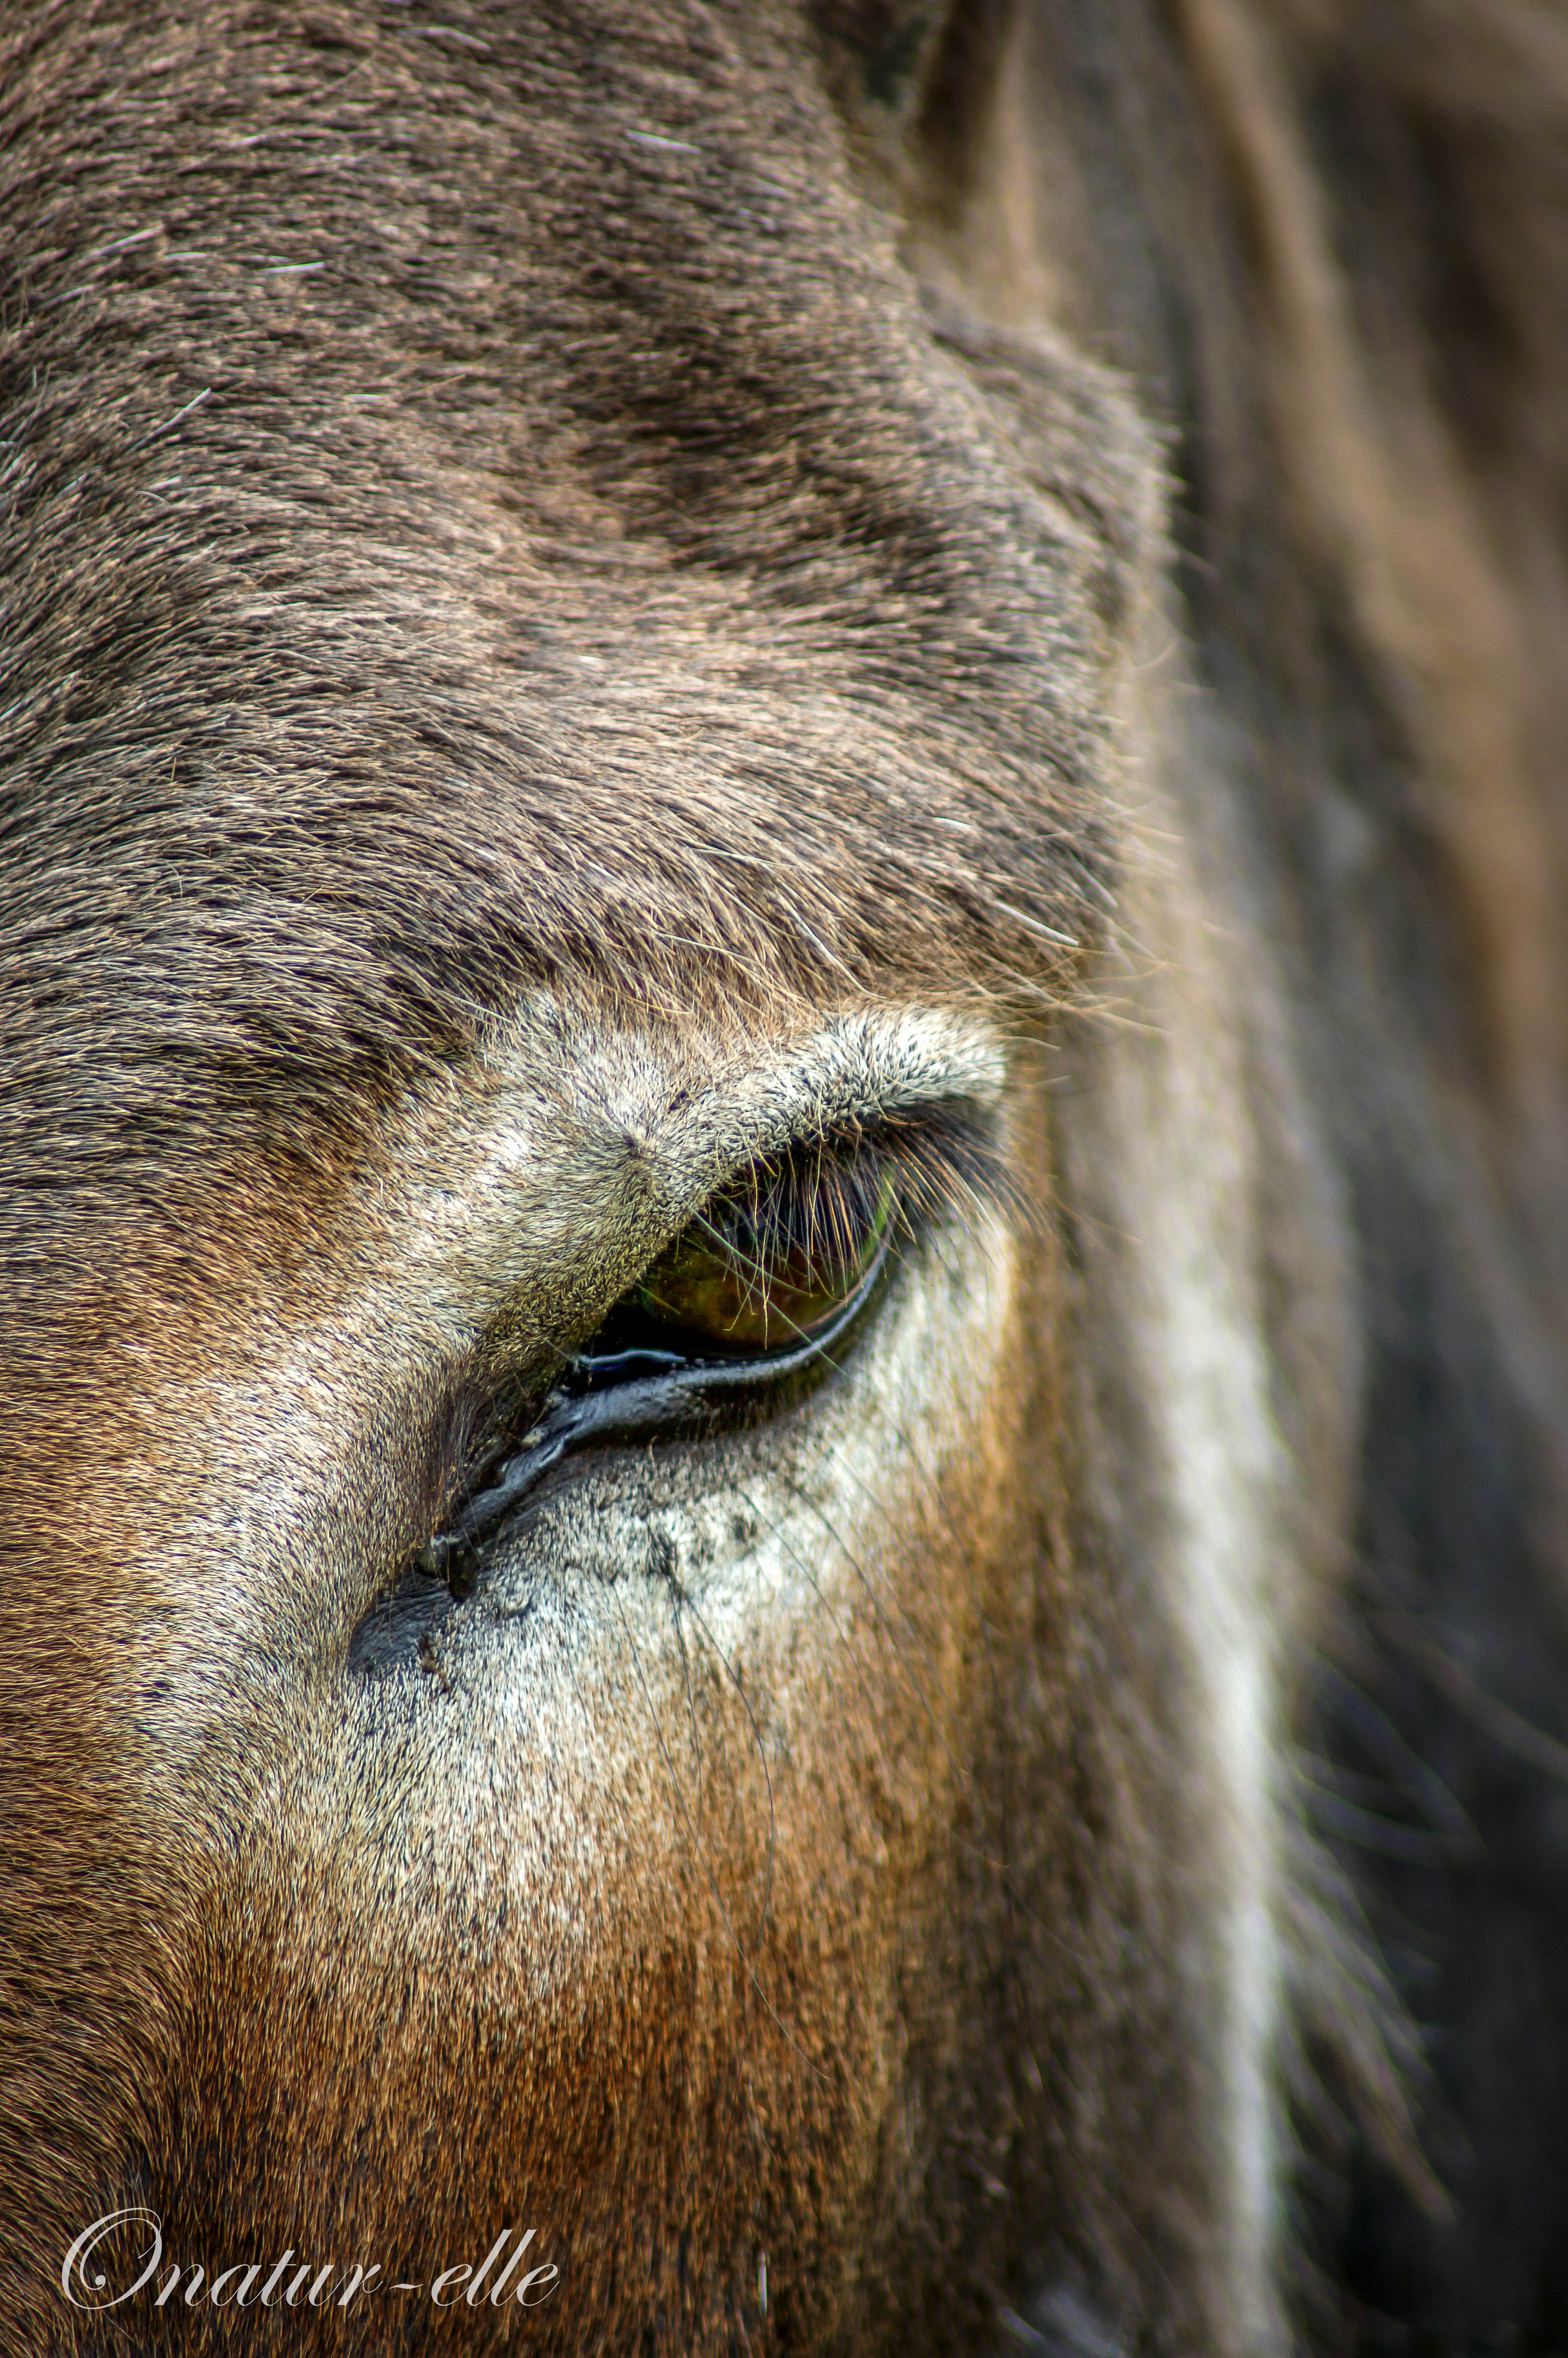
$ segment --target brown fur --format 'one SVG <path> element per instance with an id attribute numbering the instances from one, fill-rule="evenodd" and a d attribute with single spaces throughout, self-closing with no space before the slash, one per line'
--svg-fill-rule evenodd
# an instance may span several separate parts
<path id="1" fill-rule="evenodd" d="M 86 2322 L 59 2299 L 70 2237 L 119 2201 L 158 2212 L 172 2261 L 381 2258 L 393 2276 L 480 2257 L 503 2224 L 535 2224 L 559 2294 L 513 2331 L 560 2350 L 1263 2350 L 1375 2313 L 1547 2350 L 1568 2313 L 1550 2221 L 1562 1993 L 1545 1803 L 1507 1779 L 1508 1730 L 1549 1788 L 1559 1668 L 1568 1664 L 1552 1536 L 1567 1435 L 1562 965 L 1568 60 L 1556 26 L 1519 0 L 17 12 L 0 35 L 0 1281 L 5 1285 L 0 2341 L 19 2352 L 310 2342 L 295 2315 Z M 474 1670 L 473 1616 L 433 1625 L 416 1688 L 430 1742 L 353 1682 L 352 1634 L 445 1507 L 499 1368 L 574 1347 L 688 1211 L 669 1209 L 632 1130 L 595 1163 L 568 1080 L 602 1042 L 665 1080 L 654 1113 L 771 1068 L 827 1019 L 915 1005 L 989 1026 L 1009 1055 L 1014 1281 L 986 1374 L 823 1503 L 809 1421 L 589 1462 L 542 1517 L 537 1609 L 563 1698 L 581 1672 L 588 1751 L 530 1724 Z M 1237 2178 L 1226 1947 L 1236 1799 L 1179 1575 L 1160 1217 L 1258 1347 L 1271 1468 L 1249 1489 L 1278 1709 L 1277 2244 L 1256 2284 Z M 727 1651 L 684 1620 L 688 1566 L 612 1559 L 608 1533 L 694 1528 L 768 1483 L 815 1499 L 823 1553 L 852 1561 L 861 1587 Z M 504 1280 L 476 1279 L 460 1347 L 413 1276 L 420 1206 L 460 1195 L 522 1055 L 581 1166 Z M 1530 2099 L 1481 2002 L 1504 1873 L 1468 1909 L 1457 1859 L 1422 1883 L 1368 1865 L 1370 1725 L 1539 1896 L 1506 1920 L 1549 2065 Z M 384 2346 L 492 2346 L 491 2314 L 382 2308 Z M 1508 2211 L 1493 2086 L 1520 2091 L 1541 2191 Z M 1439 1959 L 1440 2002 L 1401 1963 L 1400 1921 Z M 664 1576 L 661 1652 L 633 1618 Z"/>

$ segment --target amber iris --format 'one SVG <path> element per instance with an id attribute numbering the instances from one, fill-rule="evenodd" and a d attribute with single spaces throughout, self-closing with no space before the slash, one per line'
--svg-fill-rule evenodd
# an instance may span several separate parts
<path id="1" fill-rule="evenodd" d="M 867 1282 L 881 1255 L 894 1219 L 897 1189 L 891 1173 L 817 1175 L 806 1185 L 788 1171 L 756 1195 L 719 1198 L 708 1208 L 644 1273 L 632 1297 L 643 1317 L 673 1337 L 685 1336 L 707 1350 L 755 1354 L 797 1346 L 830 1324 Z"/>

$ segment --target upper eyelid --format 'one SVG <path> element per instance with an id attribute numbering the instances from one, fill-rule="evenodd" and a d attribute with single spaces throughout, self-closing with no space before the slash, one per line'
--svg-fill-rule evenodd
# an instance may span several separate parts
<path id="1" fill-rule="evenodd" d="M 548 997 L 487 1030 L 475 1068 L 438 1099 L 399 1109 L 371 1182 L 379 1244 L 373 1271 L 354 1261 L 343 1274 L 344 1298 L 379 1326 L 415 1296 L 422 1303 L 419 1364 L 434 1345 L 461 1384 L 464 1368 L 541 1367 L 670 1242 L 711 1196 L 771 1158 L 805 1150 L 845 1125 L 932 1125 L 962 1101 L 1004 1124 L 1010 1049 L 980 1019 L 934 1004 L 851 1011 L 784 1041 L 697 1029 L 683 1037 L 612 1022 L 573 1028 Z"/>
<path id="2" fill-rule="evenodd" d="M 651 1140 L 656 1156 L 676 1174 L 706 1167 L 705 1183 L 687 1199 L 690 1211 L 756 1166 L 858 1128 L 864 1131 L 938 1123 L 949 1108 L 990 1114 L 1000 1107 L 1006 1070 L 1005 1055 L 994 1037 L 934 1009 L 912 1009 L 892 1018 L 865 1015 L 840 1018 L 775 1061 L 759 1065 L 748 1077 L 680 1095 L 680 1114 L 654 1122 Z"/>

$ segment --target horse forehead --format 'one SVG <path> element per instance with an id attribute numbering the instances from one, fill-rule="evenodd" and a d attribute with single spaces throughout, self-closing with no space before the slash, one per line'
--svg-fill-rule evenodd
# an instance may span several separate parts
<path id="1" fill-rule="evenodd" d="M 244 64 L 235 29 L 181 67 L 182 104 L 148 104 L 144 148 L 160 209 L 127 230 L 125 163 L 97 178 L 54 152 L 34 161 L 70 186 L 74 238 L 62 248 L 34 190 L 18 237 L 38 248 L 29 533 L 10 644 L 23 690 L 7 710 L 8 1169 L 57 1160 L 161 1178 L 193 1157 L 312 1145 L 472 1046 L 495 1007 L 563 976 L 646 1002 L 846 1001 L 1065 975 L 1095 916 L 1117 594 L 1144 455 L 1107 457 L 1131 412 L 1088 366 L 1041 350 L 1020 371 L 928 318 L 875 209 L 856 193 L 825 103 L 753 19 L 624 11 L 600 58 L 592 10 L 490 27 L 483 55 L 428 49 L 427 82 L 412 81 L 407 42 L 361 58 L 368 90 L 400 103 L 356 117 L 356 173 L 324 189 L 315 160 L 330 78 L 302 47 L 274 74 L 264 175 L 191 133 L 190 95 Z M 69 471 L 85 416 L 105 503 L 86 515 Z M 256 206 L 266 209 L 275 265 L 240 267 Z M 180 336 L 201 319 L 200 383 Z M 175 242 L 206 224 L 207 259 Z M 55 279 L 86 308 L 50 308 Z"/>

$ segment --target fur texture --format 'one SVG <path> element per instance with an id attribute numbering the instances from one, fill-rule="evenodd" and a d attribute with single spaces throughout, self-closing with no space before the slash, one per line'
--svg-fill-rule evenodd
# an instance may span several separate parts
<path id="1" fill-rule="evenodd" d="M 1562 1885 L 1564 1064 L 1563 732 L 1568 49 L 1525 0 L 972 0 L 972 5 L 149 7 L 18 8 L 0 31 L 0 1284 L 5 1285 L 0 2342 L 16 2352 L 373 2346 L 1230 2353 L 1564 2346 L 1568 1971 Z M 407 1566 L 463 1492 L 500 1401 L 547 1416 L 551 1378 L 714 1191 L 836 1135 L 950 1112 L 984 1125 L 1006 1184 L 922 1211 L 841 1373 L 752 1415 L 569 1460 L 507 1528 L 470 1593 L 431 1595 Z M 71 2239 L 121 2206 L 160 2222 L 155 2286 L 111 2309 L 62 2294 Z M 213 2299 L 211 2278 L 281 2255 L 383 2271 L 357 2312 Z M 527 2316 L 428 2286 L 526 2226 L 555 2277 Z M 146 2218 L 92 2262 L 130 2283 Z"/>

